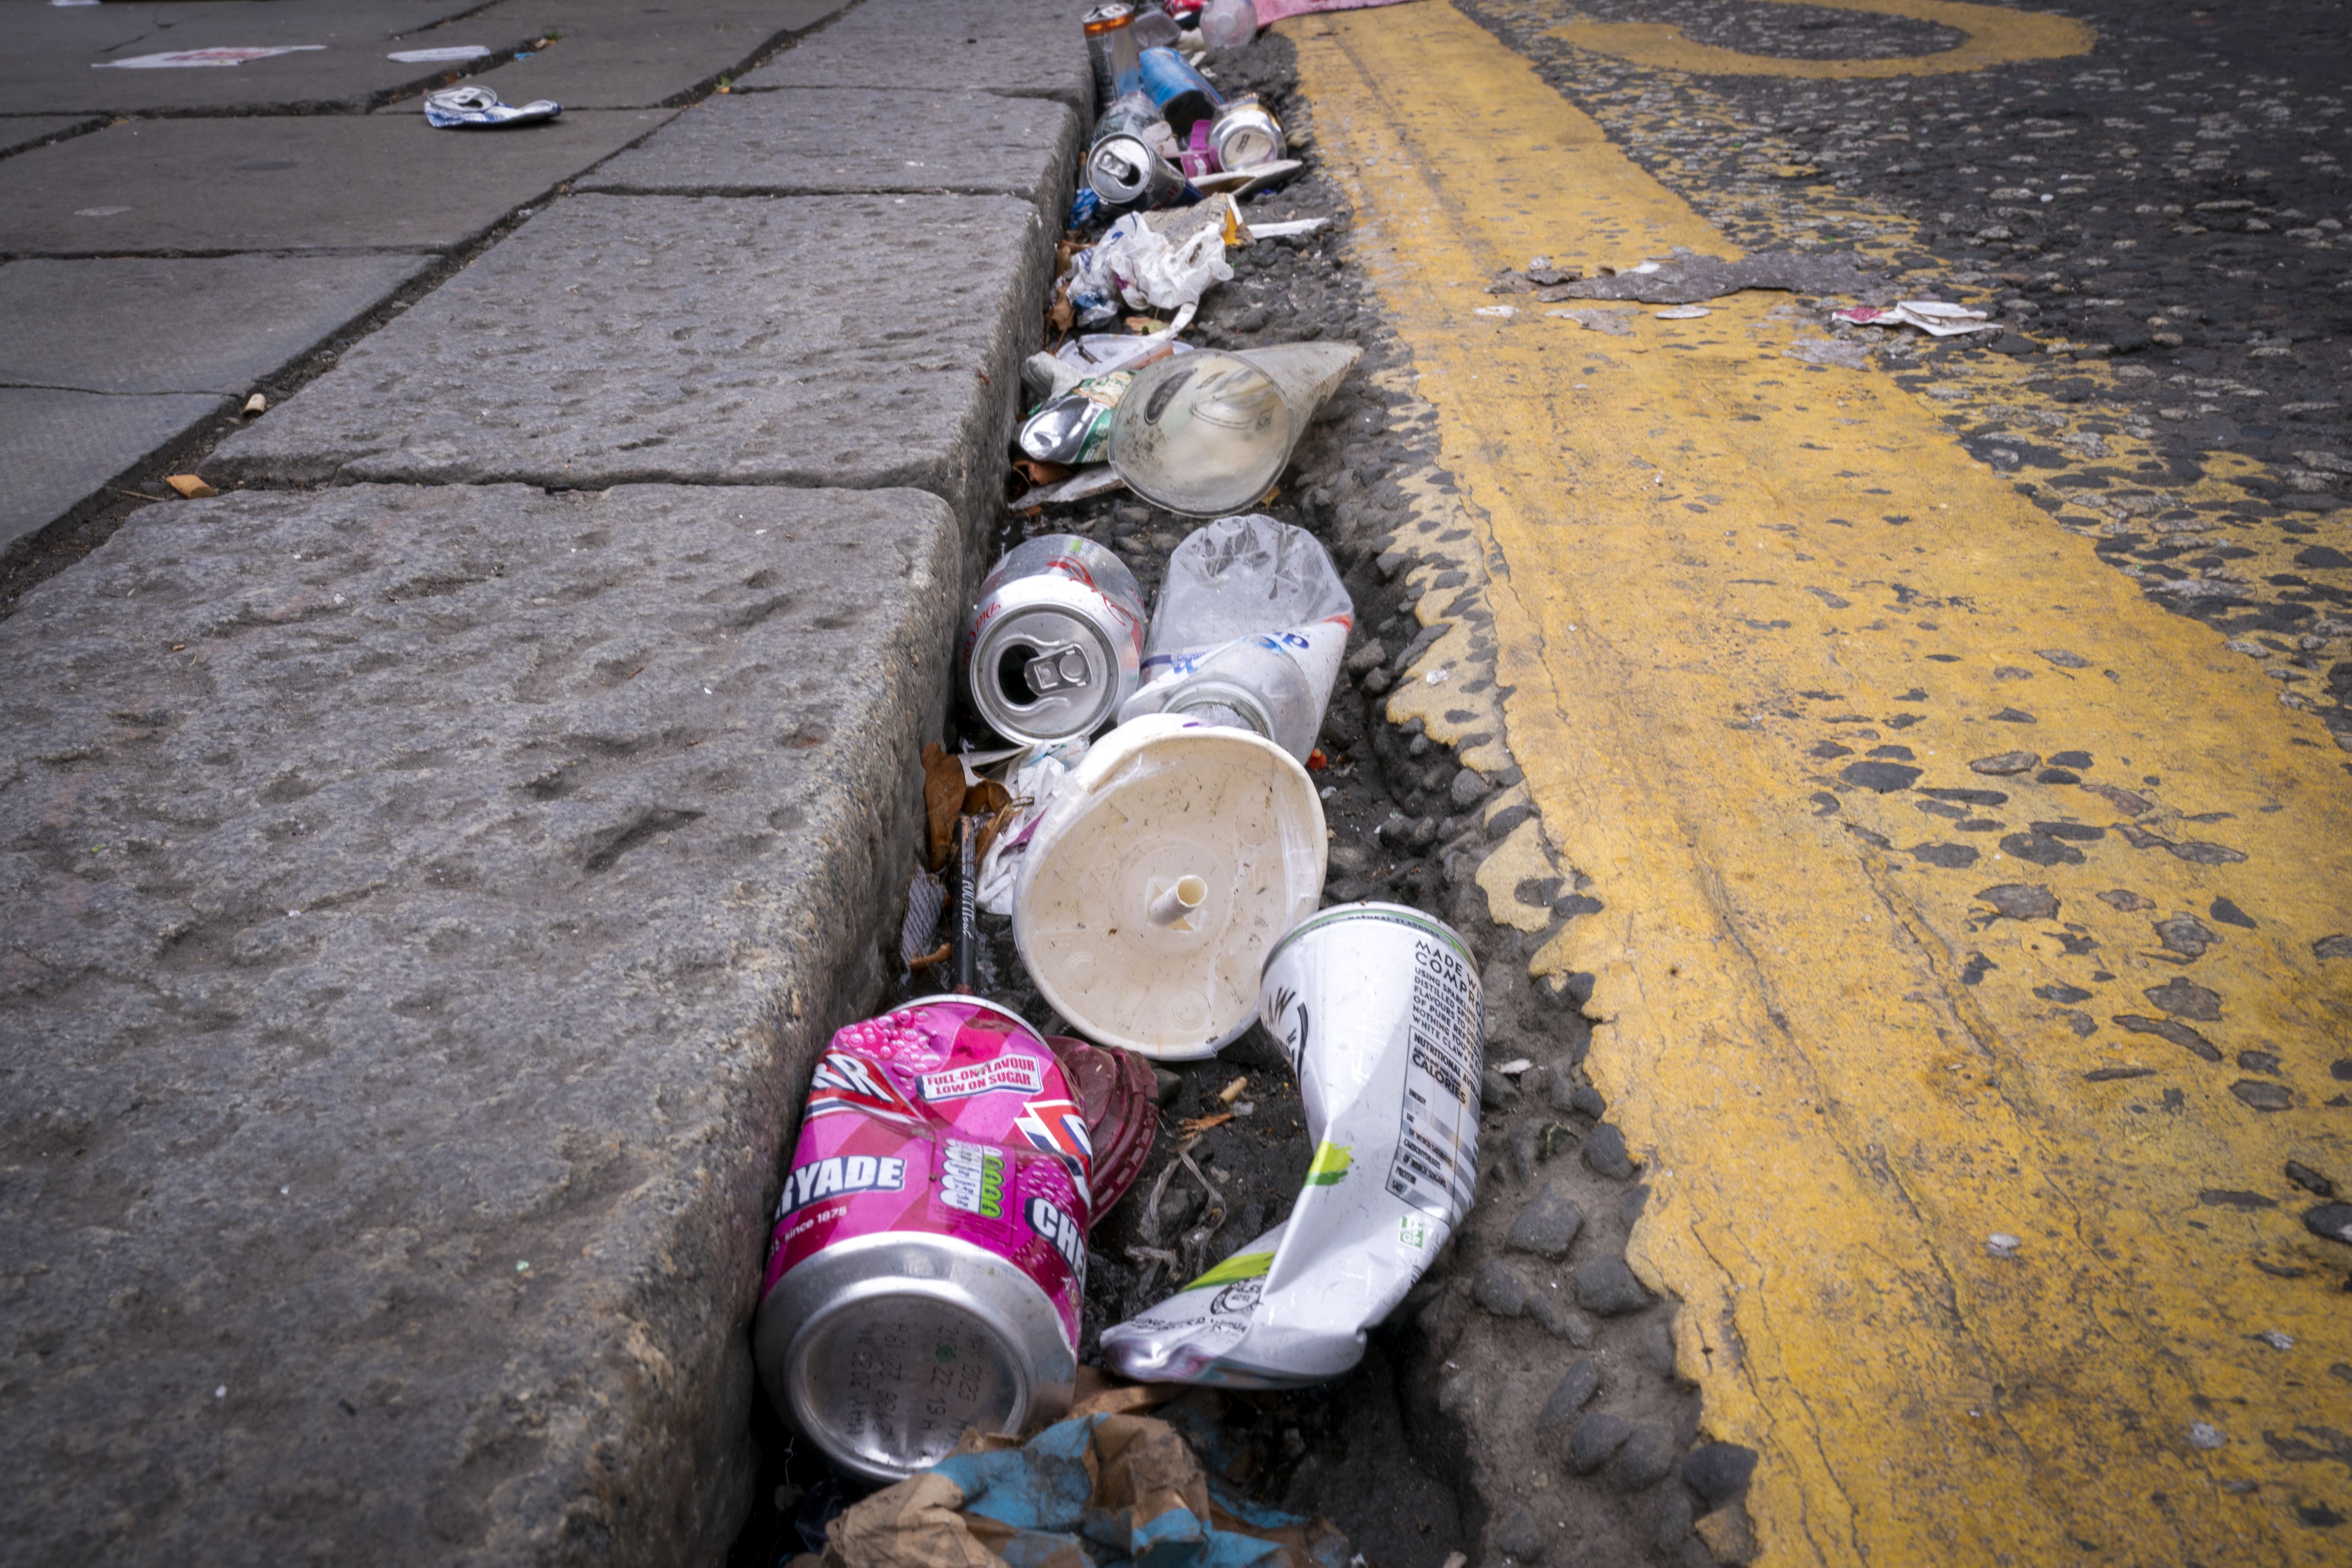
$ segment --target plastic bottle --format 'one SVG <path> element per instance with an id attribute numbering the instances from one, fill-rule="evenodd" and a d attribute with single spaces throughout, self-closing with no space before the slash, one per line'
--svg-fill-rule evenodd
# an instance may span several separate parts
<path id="1" fill-rule="evenodd" d="M 1257 18 L 1251 0 L 1209 0 L 1200 11 L 1197 24 L 1206 45 L 1213 50 L 1243 47 L 1253 41 L 1257 29 Z"/>
<path id="2" fill-rule="evenodd" d="M 1121 723 L 1147 713 L 1167 712 L 1265 735 L 1302 763 L 1312 752 L 1352 624 L 1352 603 L 1327 551 L 1310 533 L 1259 513 L 1219 520 L 1194 531 L 1172 553 L 1149 633 L 1141 678 L 1145 683 L 1120 709 Z"/>
<path id="3" fill-rule="evenodd" d="M 1189 662 L 1189 668 L 1140 690 L 1121 708 L 1122 723 L 1148 712 L 1167 712 L 1207 723 L 1247 730 L 1273 742 L 1302 762 L 1313 750 L 1331 682 L 1328 677 L 1318 681 L 1308 662 L 1335 668 L 1348 632 L 1344 624 L 1316 639 L 1297 631 L 1253 636 L 1222 645 Z"/>

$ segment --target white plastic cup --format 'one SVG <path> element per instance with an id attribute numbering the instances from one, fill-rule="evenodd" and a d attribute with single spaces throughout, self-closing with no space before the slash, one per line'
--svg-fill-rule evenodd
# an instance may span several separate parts
<path id="1" fill-rule="evenodd" d="M 1268 741 L 1244 731 L 1156 714 L 1119 727 L 1097 742 L 1057 791 L 1031 835 L 1013 898 L 1013 933 L 1020 956 L 1045 1001 L 1087 1038 L 1165 1060 L 1209 1057 L 1250 1026 L 1265 957 L 1286 931 L 1313 914 L 1320 900 L 1327 847 L 1321 802 L 1305 767 Z"/>

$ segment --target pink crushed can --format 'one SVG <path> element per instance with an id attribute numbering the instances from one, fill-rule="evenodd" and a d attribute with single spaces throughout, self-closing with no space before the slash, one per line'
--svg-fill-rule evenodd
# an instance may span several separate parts
<path id="1" fill-rule="evenodd" d="M 844 1468 L 881 1483 L 900 1479 L 943 1458 L 968 1427 L 1007 1434 L 1060 1415 L 1072 1397 L 1090 1213 L 1091 1148 L 1084 1114 L 1052 1048 L 1013 1012 L 982 999 L 960 995 L 913 1002 L 837 1032 L 817 1066 L 774 1225 L 754 1333 L 754 1351 L 768 1394 L 791 1423 Z"/>

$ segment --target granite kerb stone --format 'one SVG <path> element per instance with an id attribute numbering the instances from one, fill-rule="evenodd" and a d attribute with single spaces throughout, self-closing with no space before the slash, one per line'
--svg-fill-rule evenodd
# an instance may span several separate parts
<path id="1" fill-rule="evenodd" d="M 1082 128 L 1070 107 L 1051 99 L 1005 97 L 980 91 L 806 88 L 784 91 L 715 96 L 575 183 L 574 191 L 634 195 L 744 195 L 867 194 L 1009 195 L 1034 203 L 1046 223 L 1059 228 L 1076 177 Z"/>
<path id="2" fill-rule="evenodd" d="M 929 494 L 649 486 L 555 496 L 520 487 L 360 487 L 319 493 L 247 493 L 138 513 L 82 564 L 31 591 L 0 634 L 0 902 L 9 940 L 0 954 L 0 1223 L 12 1237 L 0 1321 L 13 1360 L 0 1388 L 1 1532 L 27 1559 L 529 1563 L 718 1561 L 750 1496 L 750 1318 L 787 1127 L 821 1040 L 882 994 L 886 931 L 919 836 L 918 744 L 939 727 L 959 602 L 953 519 Z"/>
<path id="3" fill-rule="evenodd" d="M 1090 126 L 1097 110 L 1082 26 L 1085 4 L 1060 0 L 867 0 L 732 84 L 738 92 L 814 86 L 909 89 L 971 89 L 1009 96 L 1053 98 L 1066 103 Z"/>
<path id="4" fill-rule="evenodd" d="M 334 368 L 215 451 L 209 474 L 265 484 L 520 482 L 551 488 L 664 483 L 929 489 L 957 511 L 973 558 L 998 508 L 1016 406 L 1019 362 L 1038 344 L 1055 235 L 1033 205 L 1010 196 L 645 197 L 575 195 L 532 218 L 394 321 L 350 349 Z"/>

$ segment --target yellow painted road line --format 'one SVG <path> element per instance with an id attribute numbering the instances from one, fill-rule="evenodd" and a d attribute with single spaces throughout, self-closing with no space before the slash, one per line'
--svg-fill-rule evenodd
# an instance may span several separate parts
<path id="1" fill-rule="evenodd" d="M 1630 163 L 1514 54 L 1445 5 L 1423 4 L 1292 23 L 1321 153 L 1356 204 L 1359 258 L 1408 345 L 1484 552 L 1508 740 L 1551 847 L 1605 907 L 1571 921 L 1536 961 L 1537 972 L 1594 973 L 1592 1071 L 1654 1186 L 1632 1248 L 1636 1269 L 1679 1298 L 1677 1355 L 1703 1390 L 1706 1429 L 1765 1454 L 1749 1502 L 1769 1563 L 2267 1564 L 2341 1561 L 2342 1534 L 2305 1524 L 2299 1506 L 2352 1507 L 2342 1463 L 2320 1458 L 2352 1423 L 2352 1313 L 2341 1288 L 2350 1254 L 2305 1232 L 2285 1162 L 2352 1179 L 2352 1086 L 2330 1075 L 2352 1050 L 2351 942 L 2352 877 L 2343 754 L 2202 625 L 2163 612 L 1960 449 L 1929 406 L 1877 370 L 1817 367 L 1783 352 L 1811 331 L 1776 294 L 1727 300 L 1701 321 L 1634 317 L 1631 337 L 1588 331 L 1517 296 L 1506 319 L 1479 285 L 1504 265 L 1625 263 L 1675 243 L 1732 255 L 1722 235 Z"/>
<path id="2" fill-rule="evenodd" d="M 1885 58 L 1819 59 L 1752 55 L 1690 41 L 1679 27 L 1669 24 L 1574 22 L 1551 30 L 1551 35 L 1581 47 L 1644 66 L 1698 74 L 1757 75 L 1822 79 L 1872 79 L 1971 72 L 1997 66 L 2070 57 L 2091 51 L 2097 36 L 2089 25 L 2069 17 L 1951 0 L 1761 0 L 1769 4 L 1792 4 L 1900 17 L 1939 25 L 1962 33 L 1963 40 L 1952 49 L 1924 55 Z"/>

